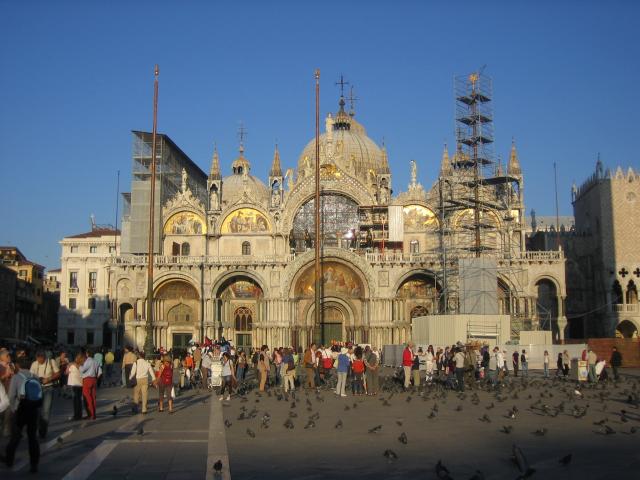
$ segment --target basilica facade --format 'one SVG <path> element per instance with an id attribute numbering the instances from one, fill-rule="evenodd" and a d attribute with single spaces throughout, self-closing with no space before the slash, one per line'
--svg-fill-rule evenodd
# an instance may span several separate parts
<path id="1" fill-rule="evenodd" d="M 320 141 L 322 286 L 321 323 L 315 324 L 314 280 L 315 138 L 302 149 L 296 168 L 283 171 L 277 147 L 266 182 L 256 177 L 242 143 L 229 176 L 221 176 L 221 159 L 214 149 L 209 175 L 201 171 L 167 136 L 159 135 L 162 176 L 157 196 L 153 290 L 153 333 L 155 346 L 182 347 L 191 339 L 226 337 L 239 346 L 305 346 L 311 342 L 350 341 L 378 345 L 403 343 L 411 337 L 412 321 L 419 316 L 464 314 L 464 300 L 473 294 L 473 281 L 464 281 L 466 259 L 487 258 L 493 275 L 490 295 L 496 298 L 497 310 L 489 313 L 509 315 L 513 335 L 524 329 L 548 329 L 561 339 L 567 322 L 564 313 L 564 260 L 562 251 L 526 252 L 524 237 L 524 181 L 515 145 L 506 166 L 497 165 L 494 178 L 502 179 L 481 184 L 482 210 L 477 213 L 467 199 L 471 194 L 471 174 L 462 151 L 457 149 L 450 155 L 446 148 L 438 161 L 420 163 L 438 173 L 438 180 L 428 189 L 418 181 L 418 163 L 404 162 L 412 177 L 404 192 L 392 191 L 392 173 L 386 149 L 371 140 L 353 112 L 346 112 L 342 98 L 337 113 L 326 116 Z M 143 347 L 146 331 L 147 266 L 144 199 L 147 194 L 151 134 L 134 131 L 134 179 L 131 192 L 126 193 L 120 251 L 106 262 L 110 316 L 108 327 L 117 343 Z M 482 223 L 482 249 L 478 247 L 478 217 Z"/>

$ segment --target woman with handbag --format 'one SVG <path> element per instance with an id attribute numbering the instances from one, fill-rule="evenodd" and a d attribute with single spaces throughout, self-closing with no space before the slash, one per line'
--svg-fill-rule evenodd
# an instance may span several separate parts
<path id="1" fill-rule="evenodd" d="M 234 380 L 235 382 L 235 375 L 233 363 L 228 352 L 224 352 L 222 356 L 222 383 L 219 400 L 224 400 L 225 387 L 227 391 L 227 396 L 226 400 L 229 401 L 232 393 L 233 385 Z"/>
<path id="2" fill-rule="evenodd" d="M 158 401 L 159 409 L 158 407 L 159 412 L 164 412 L 164 398 L 167 397 L 169 410 L 169 414 L 173 414 L 173 369 L 171 360 L 168 355 L 163 357 L 161 365 L 155 382 L 158 389 L 159 397 Z"/>

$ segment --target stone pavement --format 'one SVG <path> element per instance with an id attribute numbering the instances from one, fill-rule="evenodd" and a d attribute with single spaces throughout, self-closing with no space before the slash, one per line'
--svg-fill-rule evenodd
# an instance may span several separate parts
<path id="1" fill-rule="evenodd" d="M 149 414 L 145 415 L 132 415 L 129 404 L 123 405 L 123 398 L 132 396 L 132 390 L 119 387 L 98 389 L 98 417 L 96 421 L 69 421 L 72 411 L 71 400 L 55 397 L 49 436 L 41 444 L 41 458 L 38 478 L 75 480 L 116 478 L 141 480 L 147 478 L 160 479 L 203 478 L 206 472 L 218 458 L 224 458 L 226 473 L 222 478 L 229 478 L 224 427 L 222 423 L 222 406 L 216 395 L 205 391 L 187 391 L 178 398 L 174 406 L 175 414 L 157 412 L 157 390 L 150 388 Z M 16 463 L 11 471 L 0 465 L 0 477 L 5 480 L 28 476 L 28 456 L 26 432 L 16 455 Z M 115 418 L 111 413 L 115 404 L 119 410 Z M 3 438 L 0 442 L 3 451 L 8 438 Z"/>

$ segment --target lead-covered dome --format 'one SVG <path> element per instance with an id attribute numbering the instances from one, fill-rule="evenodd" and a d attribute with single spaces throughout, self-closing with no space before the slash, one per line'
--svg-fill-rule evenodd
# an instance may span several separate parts
<path id="1" fill-rule="evenodd" d="M 375 175 L 379 173 L 388 173 L 388 163 L 386 153 L 374 141 L 367 136 L 365 129 L 351 114 L 347 114 L 343 109 L 344 102 L 341 98 L 341 108 L 335 117 L 328 115 L 325 122 L 325 131 L 320 137 L 320 164 L 332 163 L 370 188 L 375 179 Z M 298 180 L 314 175 L 315 169 L 315 138 L 307 144 L 298 160 Z"/>
<path id="2" fill-rule="evenodd" d="M 244 155 L 244 149 L 241 144 L 239 155 L 232 164 L 232 175 L 223 178 L 223 202 L 226 204 L 232 204 L 244 196 L 245 191 L 249 193 L 256 200 L 260 202 L 267 202 L 269 198 L 269 188 L 260 180 L 249 173 L 251 168 L 249 160 Z"/>

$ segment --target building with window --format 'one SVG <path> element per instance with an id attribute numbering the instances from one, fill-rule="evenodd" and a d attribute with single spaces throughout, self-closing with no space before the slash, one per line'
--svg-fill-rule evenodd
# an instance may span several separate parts
<path id="1" fill-rule="evenodd" d="M 315 324 L 314 235 L 315 139 L 302 148 L 296 167 L 283 171 L 277 147 L 265 182 L 255 175 L 242 141 L 228 176 L 223 176 L 218 152 L 214 149 L 208 176 L 165 135 L 158 135 L 158 186 L 156 204 L 152 331 L 155 345 L 168 348 L 185 346 L 190 339 L 227 337 L 240 346 L 279 345 L 305 346 L 312 341 L 353 341 L 380 345 L 404 342 L 411 336 L 413 319 L 439 315 L 487 314 L 507 318 L 507 336 L 517 338 L 521 329 L 551 329 L 556 339 L 564 338 L 565 261 L 562 251 L 526 251 L 523 180 L 517 149 L 513 144 L 505 171 L 500 164 L 491 182 L 475 182 L 468 157 L 460 147 L 451 157 L 446 147 L 440 158 L 422 161 L 425 168 L 438 171 L 438 181 L 428 189 L 420 185 L 416 161 L 408 162 L 412 179 L 404 192 L 393 193 L 391 165 L 386 148 L 375 143 L 352 111 L 346 113 L 342 97 L 337 113 L 327 116 L 320 140 L 322 275 L 321 324 Z M 117 255 L 99 254 L 97 263 L 89 263 L 91 238 L 68 237 L 63 240 L 63 281 L 69 281 L 61 296 L 66 319 L 59 332 L 76 343 L 86 343 L 85 332 L 94 331 L 93 341 L 99 343 L 106 323 L 121 341 L 142 348 L 146 333 L 148 196 L 151 134 L 134 131 L 132 192 L 123 193 L 122 246 Z M 483 198 L 482 206 L 471 201 L 476 186 Z M 97 311 L 88 307 L 91 294 L 97 300 Z M 472 280 L 483 271 L 481 288 Z M 85 319 L 98 314 L 95 321 L 85 328 Z"/>
<path id="2" fill-rule="evenodd" d="M 640 327 L 640 305 L 637 292 L 640 287 L 640 255 L 638 251 L 638 233 L 640 229 L 640 174 L 629 167 L 626 171 L 619 167 L 614 170 L 605 169 L 599 158 L 594 172 L 580 187 L 572 186 L 572 197 L 575 219 L 575 233 L 566 238 L 567 264 L 567 280 L 570 290 L 568 309 L 577 329 L 583 331 L 585 336 L 616 336 L 626 338 L 637 338 Z"/>
<path id="3" fill-rule="evenodd" d="M 110 280 L 109 269 L 111 258 L 115 256 L 120 247 L 120 232 L 110 227 L 103 227 L 92 225 L 92 231 L 66 237 L 60 241 L 61 249 L 61 269 L 50 271 L 47 277 L 47 285 L 59 284 L 59 304 L 57 330 L 58 342 L 73 345 L 116 345 L 118 332 L 111 324 Z"/>
<path id="4" fill-rule="evenodd" d="M 15 338 L 24 339 L 29 335 L 41 333 L 42 327 L 44 271 L 44 267 L 28 260 L 26 256 L 16 247 L 3 245 L 0 249 L 0 263 L 16 273 L 15 302 L 14 318 L 10 325 L 11 336 Z"/>

